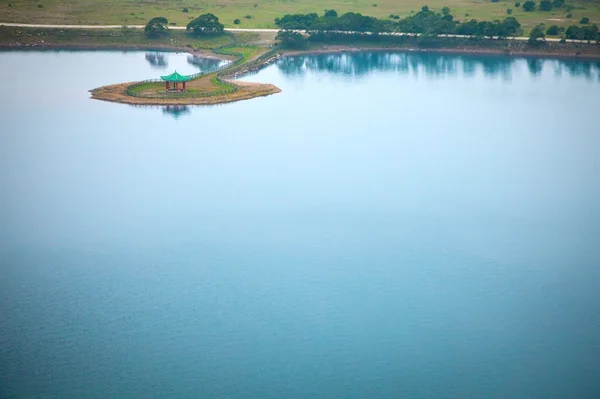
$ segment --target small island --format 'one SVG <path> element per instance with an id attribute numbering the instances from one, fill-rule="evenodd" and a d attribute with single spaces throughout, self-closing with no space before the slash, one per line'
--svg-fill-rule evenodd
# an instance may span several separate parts
<path id="1" fill-rule="evenodd" d="M 226 53 L 238 56 L 237 60 L 217 71 L 186 76 L 176 72 L 153 80 L 117 84 L 101 87 L 91 90 L 91 95 L 94 99 L 139 105 L 205 105 L 223 103 L 236 101 L 274 94 L 281 91 L 278 87 L 269 84 L 234 81 L 233 78 L 264 66 L 277 59 L 279 55 L 276 48 L 260 54 L 263 49 L 250 47 L 242 48 L 229 47 Z"/>
<path id="2" fill-rule="evenodd" d="M 176 71 L 156 79 L 137 82 L 123 83 L 100 87 L 90 91 L 93 99 L 103 100 L 138 105 L 204 105 L 231 102 L 277 93 L 281 90 L 272 84 L 266 84 L 234 81 L 233 78 L 266 65 L 278 58 L 278 47 L 274 47 L 269 50 L 262 47 L 252 46 L 236 46 L 237 37 L 229 32 L 231 40 L 228 44 L 220 46 L 212 50 L 217 56 L 228 57 L 234 61 L 215 71 L 197 73 L 189 76 L 180 74 Z M 200 16 L 189 23 L 186 29 L 191 35 L 200 36 L 224 35 L 224 27 L 214 15 L 209 13 Z M 144 29 L 147 36 L 152 37 L 159 37 L 168 34 L 168 20 L 162 16 L 150 20 Z"/>

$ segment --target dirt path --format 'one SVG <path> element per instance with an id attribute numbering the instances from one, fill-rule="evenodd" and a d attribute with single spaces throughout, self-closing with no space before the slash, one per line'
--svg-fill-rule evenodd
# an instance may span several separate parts
<path id="1" fill-rule="evenodd" d="M 32 28 L 46 28 L 53 29 L 51 28 L 62 29 L 119 29 L 123 27 L 123 25 L 62 25 L 40 24 L 30 24 L 16 23 L 0 22 L 0 26 L 2 26 Z M 233 28 L 226 28 L 225 31 L 238 32 L 278 32 L 280 29 L 255 29 Z M 144 25 L 126 25 L 127 28 L 142 29 L 145 27 Z M 176 30 L 185 30 L 186 28 L 182 26 L 169 26 L 169 29 Z"/>
<path id="2" fill-rule="evenodd" d="M 14 23 L 0 22 L 0 26 L 22 27 L 35 28 L 47 28 L 70 29 L 118 29 L 123 27 L 123 25 L 60 25 L 38 24 L 28 24 Z M 267 32 L 274 33 L 279 31 L 279 29 L 257 29 L 235 28 L 226 28 L 225 31 L 236 32 Z M 406 35 L 414 36 L 419 34 L 411 34 L 396 32 L 384 32 L 379 35 L 401 36 Z M 528 37 L 510 37 L 509 40 L 524 41 L 530 40 Z M 466 38 L 469 36 L 461 35 L 439 35 L 439 37 L 447 37 Z M 588 43 L 584 40 L 577 40 L 567 39 L 566 42 L 573 43 Z M 128 28 L 143 29 L 145 25 L 127 25 Z M 546 38 L 545 40 L 549 42 L 560 42 L 561 38 Z M 180 26 L 170 26 L 169 29 L 180 30 L 184 30 L 187 28 Z M 357 33 L 370 34 L 370 32 L 340 32 L 342 33 L 353 34 Z M 488 38 L 491 40 L 496 40 L 499 38 Z"/>

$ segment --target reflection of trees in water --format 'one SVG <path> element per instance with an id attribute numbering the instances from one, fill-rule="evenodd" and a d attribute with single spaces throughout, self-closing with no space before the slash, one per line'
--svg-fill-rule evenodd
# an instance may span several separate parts
<path id="1" fill-rule="evenodd" d="M 168 105 L 170 106 L 165 106 L 162 108 L 163 112 L 163 114 L 170 116 L 171 116 L 176 119 L 179 119 L 182 115 L 187 114 L 191 112 L 188 106 L 184 105 Z"/>
<path id="2" fill-rule="evenodd" d="M 161 108 L 165 116 L 170 116 L 176 119 L 178 119 L 183 115 L 191 112 L 190 107 L 186 105 L 173 105 L 163 106 L 151 105 L 135 104 L 131 104 L 128 106 L 135 108 L 156 109 Z"/>
<path id="3" fill-rule="evenodd" d="M 166 60 L 165 54 L 160 53 L 156 52 L 157 53 L 148 52 L 145 54 L 145 58 L 152 67 L 159 69 L 165 69 L 168 65 L 167 58 Z"/>
<path id="4" fill-rule="evenodd" d="M 531 75 L 536 76 L 540 74 L 542 72 L 543 68 L 544 60 L 537 58 L 528 58 L 527 61 L 527 66 L 529 71 Z"/>
<path id="5" fill-rule="evenodd" d="M 456 75 L 460 69 L 465 76 L 474 77 L 477 71 L 482 71 L 486 77 L 493 78 L 511 79 L 515 64 L 522 61 L 516 58 L 501 56 L 460 56 L 430 53 L 426 54 L 371 52 L 361 52 L 360 53 L 328 54 L 286 57 L 277 62 L 277 66 L 282 73 L 289 76 L 298 76 L 303 74 L 306 70 L 342 74 L 355 77 L 362 77 L 373 71 L 396 72 L 404 73 L 423 74 L 432 77 L 439 76 Z M 551 62 L 559 62 L 559 70 L 564 70 L 573 76 L 582 76 L 590 79 L 596 73 L 600 79 L 600 63 L 577 60 L 557 61 L 538 58 L 529 58 L 525 61 L 531 75 L 537 76 L 542 72 L 545 64 Z"/>
<path id="6" fill-rule="evenodd" d="M 565 71 L 571 75 L 576 76 L 583 76 L 591 80 L 595 75 L 598 80 L 600 80 L 600 62 L 584 62 L 573 60 L 567 60 L 559 63 L 559 65 L 557 68 L 561 73 Z"/>
<path id="7" fill-rule="evenodd" d="M 220 66 L 229 63 L 229 61 L 218 60 L 220 59 L 199 57 L 191 55 L 187 57 L 187 62 L 192 65 L 196 66 L 202 72 L 210 72 L 216 70 Z"/>

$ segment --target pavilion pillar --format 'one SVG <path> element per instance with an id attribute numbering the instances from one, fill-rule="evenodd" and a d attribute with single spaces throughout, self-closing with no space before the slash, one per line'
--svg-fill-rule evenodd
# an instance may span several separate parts
<path id="1" fill-rule="evenodd" d="M 169 83 L 167 80 L 165 83 L 166 87 L 165 85 L 167 92 L 169 89 Z"/>
<path id="2" fill-rule="evenodd" d="M 186 83 L 184 80 L 183 85 L 183 89 L 185 92 L 186 88 Z"/>

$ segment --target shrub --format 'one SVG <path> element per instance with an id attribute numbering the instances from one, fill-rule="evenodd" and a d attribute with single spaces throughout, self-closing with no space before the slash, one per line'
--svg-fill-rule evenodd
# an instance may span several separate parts
<path id="1" fill-rule="evenodd" d="M 498 0 L 490 0 L 495 3 L 500 1 Z"/>
<path id="2" fill-rule="evenodd" d="M 541 24 L 533 28 L 529 36 L 529 43 L 532 44 L 537 44 L 540 39 L 543 40 L 545 39 L 545 35 L 542 29 L 543 25 Z"/>
<path id="3" fill-rule="evenodd" d="M 41 4 L 40 4 L 36 7 L 41 8 L 45 7 Z"/>
<path id="4" fill-rule="evenodd" d="M 572 14 L 570 13 L 569 12 L 566 16 L 566 18 L 572 18 Z"/>
<path id="5" fill-rule="evenodd" d="M 291 48 L 304 48 L 308 43 L 307 39 L 304 38 L 300 33 L 292 31 L 286 30 L 282 30 L 278 32 L 278 34 L 275 40 L 279 40 L 282 47 Z"/>
<path id="6" fill-rule="evenodd" d="M 511 8 L 508 8 L 506 11 L 508 15 L 511 15 L 513 11 Z"/>
<path id="7" fill-rule="evenodd" d="M 582 19 L 581 17 L 580 24 L 588 24 L 590 20 L 589 19 L 588 17 L 583 17 Z"/>
<path id="8" fill-rule="evenodd" d="M 556 25 L 552 25 L 546 30 L 546 34 L 555 36 L 559 34 L 559 27 Z"/>
<path id="9" fill-rule="evenodd" d="M 517 2 L 513 5 L 517 8 L 519 8 L 521 5 L 521 3 L 519 2 Z"/>
<path id="10" fill-rule="evenodd" d="M 552 8 L 552 2 L 549 0 L 542 0 L 539 5 L 540 12 L 541 11 L 550 11 Z"/>
<path id="11" fill-rule="evenodd" d="M 241 23 L 240 19 L 236 19 L 238 18 L 234 19 L 233 23 L 236 24 L 236 25 Z"/>
<path id="12" fill-rule="evenodd" d="M 558 8 L 562 7 L 564 4 L 564 0 L 554 0 L 552 3 L 553 7 Z"/>
<path id="13" fill-rule="evenodd" d="M 258 7 L 258 4 L 255 3 L 253 6 L 254 8 Z"/>
<path id="14" fill-rule="evenodd" d="M 168 25 L 168 20 L 164 17 L 155 17 L 150 20 L 147 24 L 144 29 L 146 36 L 151 38 L 156 37 L 164 36 L 169 34 Z"/>
<path id="15" fill-rule="evenodd" d="M 250 15 L 247 15 L 243 18 L 250 19 L 254 18 Z"/>
<path id="16" fill-rule="evenodd" d="M 377 3 L 373 3 L 372 5 L 373 7 L 377 7 L 379 5 Z"/>
<path id="17" fill-rule="evenodd" d="M 422 7 L 422 12 L 427 12 L 429 11 L 429 7 L 426 5 Z"/>
<path id="18" fill-rule="evenodd" d="M 529 0 L 523 3 L 523 10 L 527 12 L 531 12 L 535 10 L 535 5 L 537 4 L 533 1 Z"/>
<path id="19" fill-rule="evenodd" d="M 185 6 L 182 10 L 182 12 L 187 13 L 189 12 L 189 9 L 186 7 Z"/>
<path id="20" fill-rule="evenodd" d="M 327 18 L 334 18 L 338 17 L 338 13 L 333 9 L 328 9 L 327 11 L 326 9 L 324 16 Z M 390 17 L 392 17 L 391 15 Z"/>
<path id="21" fill-rule="evenodd" d="M 196 35 L 218 34 L 223 32 L 224 28 L 223 24 L 220 23 L 218 17 L 217 17 L 211 13 L 201 15 L 193 20 L 187 25 L 186 30 L 190 31 Z"/>

